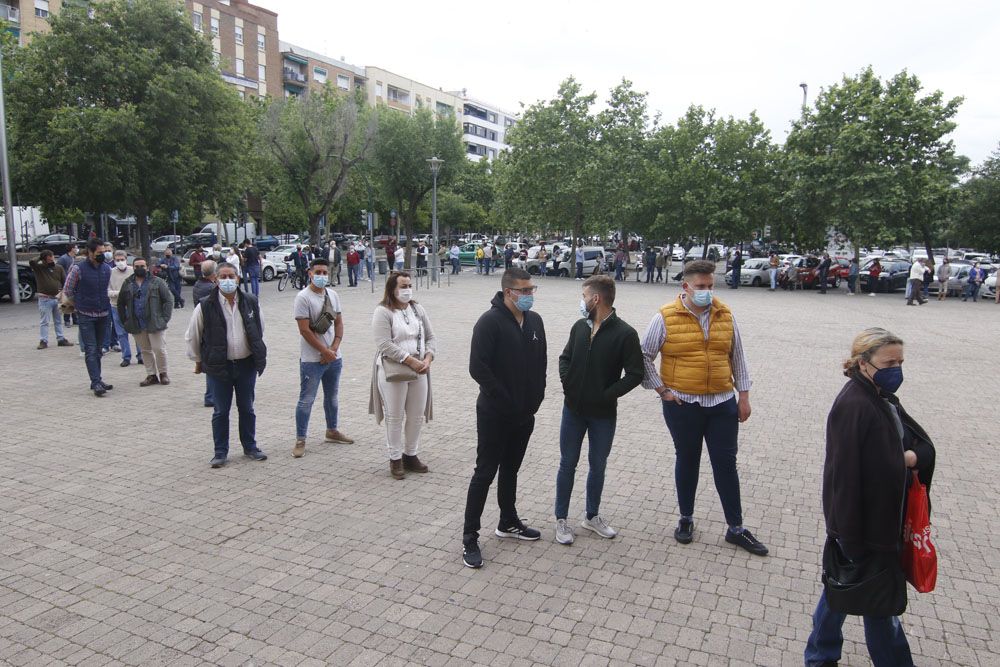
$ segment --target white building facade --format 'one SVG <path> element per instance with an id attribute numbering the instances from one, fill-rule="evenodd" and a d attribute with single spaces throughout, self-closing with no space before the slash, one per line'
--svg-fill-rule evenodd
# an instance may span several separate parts
<path id="1" fill-rule="evenodd" d="M 455 94 L 460 95 L 463 103 L 462 118 L 463 139 L 467 158 L 473 161 L 487 160 L 492 161 L 508 146 L 505 140 L 507 131 L 517 122 L 517 116 L 492 104 L 468 96 L 465 90 Z"/>

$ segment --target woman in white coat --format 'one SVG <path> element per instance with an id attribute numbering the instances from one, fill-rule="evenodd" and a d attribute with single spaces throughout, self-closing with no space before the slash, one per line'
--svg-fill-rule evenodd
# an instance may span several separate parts
<path id="1" fill-rule="evenodd" d="M 406 471 L 421 473 L 427 472 L 429 468 L 418 459 L 419 440 L 423 422 L 432 419 L 432 401 L 430 379 L 430 369 L 436 352 L 435 337 L 425 309 L 412 300 L 411 278 L 408 272 L 392 271 L 387 279 L 383 299 L 374 311 L 372 325 L 377 350 L 373 365 L 369 413 L 374 414 L 378 423 L 385 419 L 390 473 L 395 479 L 404 479 Z"/>

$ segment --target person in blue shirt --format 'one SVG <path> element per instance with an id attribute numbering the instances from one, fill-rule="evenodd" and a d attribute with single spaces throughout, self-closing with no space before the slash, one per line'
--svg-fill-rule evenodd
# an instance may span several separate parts
<path id="1" fill-rule="evenodd" d="M 181 264 L 179 259 L 173 255 L 171 248 L 167 248 L 164 253 L 159 265 L 160 271 L 164 273 L 164 277 L 173 295 L 175 309 L 184 307 L 184 301 L 181 295 Z"/>

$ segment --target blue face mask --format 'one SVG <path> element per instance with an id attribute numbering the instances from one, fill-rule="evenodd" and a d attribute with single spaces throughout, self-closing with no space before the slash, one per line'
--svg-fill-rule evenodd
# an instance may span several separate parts
<path id="1" fill-rule="evenodd" d="M 237 280 L 234 278 L 228 278 L 224 279 L 220 278 L 218 282 L 220 290 L 225 294 L 231 294 L 237 291 Z"/>
<path id="2" fill-rule="evenodd" d="M 709 289 L 710 290 L 694 290 L 693 293 L 692 300 L 695 305 L 701 307 L 705 307 L 711 305 L 713 298 L 713 291 Z"/>
<path id="3" fill-rule="evenodd" d="M 321 275 L 317 274 L 312 276 L 312 282 L 315 287 L 321 289 L 327 286 L 329 279 L 327 275 Z"/>
<path id="4" fill-rule="evenodd" d="M 903 382 L 903 371 L 901 366 L 896 366 L 877 369 L 872 377 L 872 381 L 880 388 L 887 393 L 894 394 L 899 388 Z"/>
<path id="5" fill-rule="evenodd" d="M 533 307 L 534 297 L 533 295 L 519 295 L 516 301 L 516 306 L 520 311 L 525 312 L 529 311 Z"/>

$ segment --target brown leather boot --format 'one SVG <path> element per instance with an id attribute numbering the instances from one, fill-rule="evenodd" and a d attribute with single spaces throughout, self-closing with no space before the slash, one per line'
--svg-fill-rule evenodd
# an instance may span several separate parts
<path id="1" fill-rule="evenodd" d="M 292 453 L 292 457 L 299 458 L 305 455 L 305 451 L 306 443 L 304 439 L 297 439 L 293 448 Z"/>
<path id="2" fill-rule="evenodd" d="M 147 376 L 144 380 L 139 383 L 140 387 L 145 387 L 157 384 L 161 383 L 160 382 L 156 375 L 151 375 Z"/>
<path id="3" fill-rule="evenodd" d="M 391 476 L 396 479 L 400 480 L 405 478 L 405 474 L 404 469 L 403 462 L 400 458 L 400 460 L 390 460 L 389 464 L 389 468 Z"/>
<path id="4" fill-rule="evenodd" d="M 428 467 L 419 460 L 418 456 L 414 455 L 410 456 L 410 455 L 403 454 L 402 459 L 403 470 L 419 473 L 425 473 L 429 471 Z"/>
<path id="5" fill-rule="evenodd" d="M 325 435 L 325 441 L 328 442 L 344 444 L 353 444 L 354 440 L 345 435 L 336 429 L 327 429 Z"/>
<path id="6" fill-rule="evenodd" d="M 168 385 L 170 384 L 170 380 L 167 374 L 168 373 L 160 373 L 159 378 L 161 386 L 162 385 Z"/>

